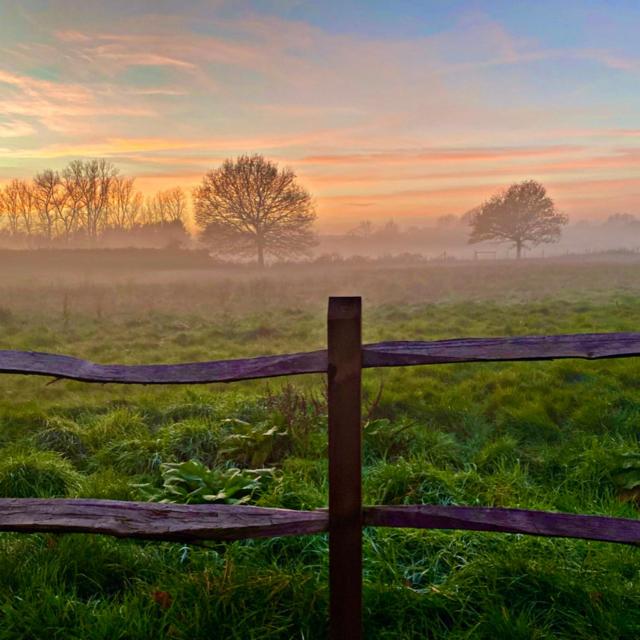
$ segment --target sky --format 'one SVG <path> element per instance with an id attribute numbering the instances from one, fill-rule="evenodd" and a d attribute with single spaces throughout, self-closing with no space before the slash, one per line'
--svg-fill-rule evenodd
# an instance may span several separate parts
<path id="1" fill-rule="evenodd" d="M 226 158 L 255 152 L 294 170 L 316 200 L 320 229 L 346 229 L 364 218 L 379 224 L 393 218 L 402 225 L 446 214 L 461 214 L 511 183 L 526 179 L 540 180 L 561 209 L 574 220 L 604 217 L 616 212 L 640 213 L 640 3 L 635 0 L 476 0 L 323 0 L 185 1 L 0 0 L 0 183 L 14 177 L 28 177 L 45 168 L 61 168 L 74 158 L 107 157 L 146 192 L 178 185 L 190 189 Z"/>

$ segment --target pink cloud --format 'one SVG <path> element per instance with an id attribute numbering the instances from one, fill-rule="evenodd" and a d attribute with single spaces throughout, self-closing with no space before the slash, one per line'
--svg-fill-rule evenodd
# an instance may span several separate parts
<path id="1" fill-rule="evenodd" d="M 0 121 L 0 138 L 13 138 L 30 136 L 36 132 L 35 128 L 27 122 L 15 119 L 11 119 L 4 121 Z"/>
<path id="2" fill-rule="evenodd" d="M 604 115 L 589 119 L 590 109 L 513 104 L 507 87 L 505 104 L 496 109 L 482 84 L 483 67 L 522 65 L 541 60 L 587 60 L 633 74 L 638 62 L 604 50 L 543 49 L 534 41 L 520 39 L 481 14 L 471 14 L 446 32 L 432 36 L 396 40 L 331 33 L 305 23 L 244 13 L 241 18 L 229 19 L 217 15 L 193 30 L 189 11 L 174 16 L 144 15 L 100 24 L 94 29 L 77 30 L 73 20 L 51 19 L 53 39 L 22 43 L 4 51 L 0 82 L 8 87 L 0 96 L 0 112 L 7 114 L 0 131 L 10 149 L 0 152 L 2 159 L 17 158 L 37 166 L 77 156 L 106 156 L 151 184 L 197 181 L 203 171 L 227 156 L 258 151 L 293 167 L 318 197 L 322 216 L 339 216 L 343 207 L 355 212 L 364 208 L 379 216 L 463 210 L 511 181 L 529 176 L 552 181 L 568 194 L 582 193 L 589 180 L 624 180 L 639 165 L 636 151 L 617 149 L 640 136 L 640 130 L 596 127 Z M 53 59 L 65 70 L 63 82 L 29 77 L 30 69 L 46 68 Z M 144 75 L 129 69 L 149 66 L 162 67 L 153 86 L 136 86 L 130 78 Z M 19 131 L 31 136 L 45 127 L 49 135 L 42 139 L 17 140 Z"/>
<path id="3" fill-rule="evenodd" d="M 0 103 L 0 112 L 11 115 L 34 118 L 47 128 L 60 133 L 74 134 L 82 130 L 82 123 L 81 119 L 104 115 L 137 117 L 150 116 L 154 113 L 151 109 L 139 106 L 114 103 L 108 100 L 108 96 L 97 94 L 84 86 L 74 83 L 48 81 L 10 72 L 0 69 L 0 82 L 10 86 L 12 90 L 3 93 Z"/>

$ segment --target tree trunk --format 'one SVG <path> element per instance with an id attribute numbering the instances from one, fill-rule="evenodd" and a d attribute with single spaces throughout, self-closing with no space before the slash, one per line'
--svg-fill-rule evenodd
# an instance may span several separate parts
<path id="1" fill-rule="evenodd" d="M 518 260 L 521 259 L 522 251 L 522 242 L 519 240 L 517 240 L 516 243 L 516 256 Z"/>
<path id="2" fill-rule="evenodd" d="M 262 241 L 258 238 L 257 245 L 257 260 L 259 268 L 263 269 L 265 265 L 264 256 L 264 247 Z"/>

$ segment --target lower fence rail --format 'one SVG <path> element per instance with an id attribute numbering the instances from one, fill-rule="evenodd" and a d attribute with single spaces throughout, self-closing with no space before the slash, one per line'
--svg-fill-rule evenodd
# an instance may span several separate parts
<path id="1" fill-rule="evenodd" d="M 84 533 L 108 535 L 117 537 L 180 542 L 223 541 L 282 536 L 320 534 L 329 531 L 329 512 L 325 509 L 303 511 L 238 505 L 193 505 L 82 499 L 0 499 L 0 531 L 31 533 Z M 404 505 L 400 506 L 368 506 L 363 508 L 363 526 L 493 532 L 572 538 L 636 545 L 640 544 L 640 520 L 622 518 L 517 509 L 444 505 Z"/>

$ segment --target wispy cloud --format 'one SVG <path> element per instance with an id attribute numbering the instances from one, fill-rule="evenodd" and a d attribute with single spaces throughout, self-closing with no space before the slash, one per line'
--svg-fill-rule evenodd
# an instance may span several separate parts
<path id="1" fill-rule="evenodd" d="M 97 116 L 110 116 L 147 117 L 153 115 L 153 110 L 139 106 L 114 103 L 104 94 L 79 84 L 44 80 L 0 69 L 0 87 L 4 84 L 6 88 L 0 94 L 0 113 L 32 118 L 46 128 L 59 133 L 72 134 L 82 130 L 82 119 L 93 118 Z"/>
<path id="2" fill-rule="evenodd" d="M 0 120 L 0 138 L 16 138 L 30 136 L 36 132 L 35 128 L 29 123 L 21 120 L 13 119 L 7 120 Z"/>
<path id="3" fill-rule="evenodd" d="M 0 46 L 0 177 L 6 177 L 16 164 L 37 170 L 50 164 L 57 166 L 76 156 L 105 156 L 139 177 L 145 188 L 174 180 L 191 186 L 204 171 L 229 156 L 257 151 L 294 168 L 318 198 L 321 216 L 338 218 L 347 215 L 396 216 L 464 210 L 511 180 L 534 176 L 551 184 L 568 203 L 583 203 L 591 181 L 595 195 L 619 183 L 629 206 L 640 206 L 629 183 L 638 168 L 638 154 L 633 145 L 640 135 L 634 124 L 640 97 L 637 81 L 640 53 L 632 48 L 577 40 L 568 47 L 527 35 L 481 11 L 461 11 L 443 28 L 408 37 L 401 33 L 375 35 L 355 24 L 350 31 L 287 18 L 258 6 L 206 2 L 181 5 L 179 10 L 141 1 L 124 14 L 105 2 L 77 13 L 74 2 L 60 0 L 55 8 L 23 9 L 31 18 L 23 36 Z M 615 97 L 611 78 L 626 92 L 624 100 Z"/>

